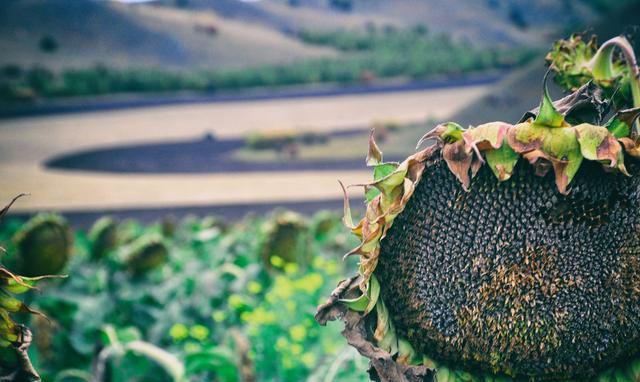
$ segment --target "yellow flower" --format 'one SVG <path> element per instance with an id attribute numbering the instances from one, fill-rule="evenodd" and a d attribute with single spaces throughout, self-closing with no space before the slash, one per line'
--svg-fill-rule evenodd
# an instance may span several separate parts
<path id="1" fill-rule="evenodd" d="M 281 268 L 284 264 L 284 258 L 283 260 L 280 256 L 274 255 L 270 257 L 270 261 L 271 265 L 277 268 Z"/>
<path id="2" fill-rule="evenodd" d="M 228 299 L 228 302 L 230 306 L 234 309 L 238 309 L 244 306 L 245 304 L 244 299 L 241 295 L 235 294 L 231 294 Z"/>
<path id="3" fill-rule="evenodd" d="M 291 297 L 293 293 L 292 283 L 286 277 L 280 276 L 276 278 L 272 289 L 273 293 L 277 299 L 287 299 Z"/>
<path id="4" fill-rule="evenodd" d="M 300 355 L 303 351 L 303 347 L 299 344 L 292 344 L 290 348 L 290 350 L 291 354 L 296 355 Z"/>
<path id="5" fill-rule="evenodd" d="M 276 341 L 275 345 L 275 349 L 280 352 L 281 352 L 286 349 L 289 345 L 289 343 L 287 339 L 283 337 L 279 337 Z"/>
<path id="6" fill-rule="evenodd" d="M 216 311 L 212 313 L 212 317 L 215 322 L 221 322 L 225 320 L 226 318 L 226 313 L 223 311 Z"/>
<path id="7" fill-rule="evenodd" d="M 334 275 L 338 273 L 339 272 L 339 268 L 338 264 L 334 261 L 329 261 L 331 262 L 327 262 L 327 263 L 324 269 L 325 269 L 325 272 L 329 275 Z"/>
<path id="8" fill-rule="evenodd" d="M 274 312 L 268 311 L 262 307 L 258 307 L 252 312 L 245 312 L 241 315 L 241 319 L 248 322 L 259 325 L 265 325 L 272 324 L 276 322 L 276 316 Z"/>
<path id="9" fill-rule="evenodd" d="M 261 292 L 262 290 L 262 285 L 259 283 L 255 281 L 250 281 L 247 285 L 247 290 L 252 294 L 257 294 Z"/>
<path id="10" fill-rule="evenodd" d="M 316 363 L 316 356 L 312 353 L 307 352 L 302 355 L 301 360 L 304 365 L 308 368 L 310 369 L 314 367 Z"/>
<path id="11" fill-rule="evenodd" d="M 287 275 L 292 275 L 298 272 L 299 268 L 299 267 L 297 264 L 293 263 L 289 263 L 284 266 L 284 270 Z"/>
<path id="12" fill-rule="evenodd" d="M 323 280 L 322 276 L 318 273 L 310 273 L 299 279 L 294 282 L 294 287 L 299 290 L 305 291 L 309 294 L 315 293 L 317 291 L 321 288 L 323 284 Z"/>
<path id="13" fill-rule="evenodd" d="M 179 341 L 183 340 L 187 337 L 189 333 L 188 329 L 185 325 L 180 323 L 175 323 L 170 329 L 169 333 L 172 338 L 177 341 Z"/>
<path id="14" fill-rule="evenodd" d="M 325 260 L 323 257 L 319 256 L 318 256 L 313 259 L 312 264 L 313 268 L 318 269 L 319 269 L 323 268 L 325 264 Z"/>
<path id="15" fill-rule="evenodd" d="M 208 338 L 210 332 L 208 328 L 202 325 L 195 325 L 190 328 L 189 334 L 195 339 L 200 340 L 198 341 L 203 341 Z"/>
<path id="16" fill-rule="evenodd" d="M 294 341 L 301 342 L 306 338 L 307 333 L 306 328 L 302 325 L 293 325 L 289 330 L 289 334 L 290 336 Z"/>

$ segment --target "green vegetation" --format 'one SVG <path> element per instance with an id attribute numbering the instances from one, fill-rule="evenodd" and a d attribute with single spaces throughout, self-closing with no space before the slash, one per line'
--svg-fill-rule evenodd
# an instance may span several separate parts
<path id="1" fill-rule="evenodd" d="M 499 68 L 506 68 L 521 64 L 534 56 L 532 49 L 505 49 L 496 47 L 476 46 L 467 41 L 455 41 L 446 35 L 432 35 L 424 25 L 417 25 L 408 29 L 399 29 L 393 26 L 386 26 L 382 28 L 371 26 L 365 31 L 348 31 L 344 30 L 328 32 L 302 31 L 299 36 L 304 43 L 333 47 L 342 51 L 353 53 L 347 61 L 358 63 L 364 62 L 361 70 L 367 70 L 374 77 L 387 77 L 406 76 L 416 79 L 428 78 L 437 75 L 453 75 Z M 362 79 L 364 72 L 360 72 L 360 79 Z"/>
<path id="2" fill-rule="evenodd" d="M 34 333 L 34 343 L 30 350 L 32 361 L 45 381 L 82 381 L 99 374 L 107 381 L 366 381 L 366 362 L 339 340 L 339 324 L 321 330 L 313 320 L 316 307 L 353 263 L 340 261 L 342 254 L 355 243 L 343 232 L 339 216 L 325 212 L 308 219 L 291 212 L 280 212 L 266 218 L 249 218 L 229 227 L 212 218 L 187 218 L 179 224 L 168 222 L 147 226 L 130 221 L 117 224 L 115 247 L 113 235 L 113 220 L 100 219 L 90 234 L 76 230 L 73 256 L 64 271 L 69 278 L 41 281 L 41 293 L 28 295 L 30 305 L 44 312 L 52 322 L 36 316 L 28 325 Z M 148 242 L 161 243 L 168 251 L 151 267 L 133 269 L 127 259 L 149 247 Z M 24 224 L 10 219 L 0 230 L 0 244 L 7 249 L 6 262 L 15 261 L 15 236 Z M 96 255 L 97 244 L 101 253 Z"/>
<path id="3" fill-rule="evenodd" d="M 32 100 L 38 98 L 82 96 L 118 93 L 165 92 L 184 90 L 206 92 L 262 87 L 271 87 L 320 83 L 350 84 L 368 82 L 381 78 L 401 78 L 424 79 L 465 74 L 512 67 L 528 61 L 535 53 L 529 49 L 506 49 L 474 46 L 467 42 L 457 42 L 443 35 L 431 36 L 423 26 L 418 26 L 403 31 L 390 26 L 382 29 L 371 28 L 367 31 L 303 32 L 299 36 L 302 41 L 308 44 L 331 46 L 344 52 L 340 57 L 333 59 L 315 59 L 299 61 L 284 65 L 265 65 L 241 70 L 181 72 L 149 68 L 115 69 L 103 66 L 65 71 L 58 73 L 43 67 L 22 68 L 16 65 L 9 65 L 3 68 L 0 75 L 0 101 Z"/>
<path id="4" fill-rule="evenodd" d="M 309 138 L 302 140 L 306 133 L 293 134 L 293 130 L 266 130 L 261 132 L 250 135 L 244 147 L 232 153 L 234 160 L 257 163 L 278 162 L 293 159 L 301 162 L 305 161 L 332 160 L 336 161 L 347 160 L 361 160 L 362 152 L 366 147 L 366 142 L 363 142 L 361 134 L 333 137 L 329 134 L 320 134 L 314 141 Z M 391 157 L 396 158 L 405 157 L 412 152 L 416 141 L 423 135 L 425 130 L 430 129 L 438 123 L 429 118 L 422 122 L 410 123 L 403 123 L 392 120 L 374 120 L 368 125 L 374 129 L 377 142 L 382 143 L 389 147 L 387 154 Z M 293 145 L 278 144 L 288 137 L 297 137 L 287 139 L 293 141 Z M 258 141 L 260 148 L 256 147 Z"/>

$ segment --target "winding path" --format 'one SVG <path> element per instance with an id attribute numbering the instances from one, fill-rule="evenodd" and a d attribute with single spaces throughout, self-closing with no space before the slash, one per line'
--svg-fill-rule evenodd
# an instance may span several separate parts
<path id="1" fill-rule="evenodd" d="M 116 209 L 177 207 L 181 206 L 295 202 L 333 200 L 340 196 L 337 178 L 349 183 L 362 182 L 370 177 L 369 171 L 326 171 L 246 172 L 235 174 L 184 174 L 144 175 L 73 172 L 45 169 L 43 163 L 48 159 L 68 152 L 117 145 L 199 138 L 209 133 L 222 138 L 239 138 L 256 129 L 301 127 L 324 131 L 334 131 L 369 125 L 372 120 L 392 120 L 400 122 L 415 122 L 428 118 L 443 119 L 487 92 L 491 85 L 475 85 L 461 87 L 399 92 L 234 102 L 189 104 L 67 114 L 0 120 L 0 200 L 6 200 L 19 192 L 28 192 L 32 195 L 16 205 L 13 211 L 26 213 L 39 210 L 74 211 L 107 211 Z M 366 134 L 363 130 L 363 153 L 366 153 Z"/>

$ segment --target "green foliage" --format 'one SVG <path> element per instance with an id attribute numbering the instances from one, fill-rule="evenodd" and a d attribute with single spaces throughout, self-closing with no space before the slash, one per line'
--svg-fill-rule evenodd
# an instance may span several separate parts
<path id="1" fill-rule="evenodd" d="M 320 329 L 313 319 L 316 307 L 354 264 L 341 262 L 341 256 L 355 243 L 343 232 L 339 216 L 324 211 L 311 219 L 296 217 L 305 246 L 301 247 L 309 264 L 289 263 L 274 253 L 267 265 L 262 260 L 273 229 L 265 229 L 281 223 L 283 213 L 267 218 L 248 218 L 226 229 L 211 219 L 188 218 L 175 226 L 170 237 L 164 236 L 161 241 L 168 251 L 168 257 L 153 268 L 140 272 L 131 269 L 126 260 L 152 238 L 158 238 L 163 232 L 162 224 L 144 226 L 132 221 L 118 223 L 114 248 L 94 257 L 95 244 L 106 226 L 112 227 L 113 221 L 102 220 L 89 235 L 81 231 L 75 232 L 74 254 L 65 272 L 70 275 L 67 279 L 41 282 L 42 293 L 33 296 L 30 304 L 46 313 L 53 323 L 33 319 L 34 345 L 32 349 L 35 366 L 46 380 L 82 380 L 95 372 L 91 365 L 96 362 L 103 367 L 102 374 L 112 381 L 237 381 L 253 379 L 257 381 L 366 381 L 366 363 L 340 339 L 339 325 Z M 11 247 L 11 238 L 23 226 L 18 221 L 8 221 L 0 231 L 0 245 Z"/>
<path id="2" fill-rule="evenodd" d="M 299 145 L 310 146 L 320 144 L 326 144 L 330 137 L 327 133 L 308 131 L 302 131 L 295 129 L 288 129 L 286 130 L 262 130 L 251 133 L 247 138 L 245 142 L 246 146 L 253 150 L 275 150 L 280 151 L 291 145 Z"/>
<path id="3" fill-rule="evenodd" d="M 364 71 L 369 71 L 376 77 L 385 77 L 408 76 L 414 78 L 426 78 L 436 75 L 448 75 L 480 71 L 522 64 L 533 56 L 533 52 L 527 49 L 517 50 L 508 50 L 500 48 L 474 46 L 467 42 L 457 42 L 444 35 L 430 35 L 424 26 L 418 25 L 413 28 L 401 29 L 390 27 L 380 29 L 373 26 L 363 32 L 343 30 L 328 32 L 302 31 L 299 36 L 304 43 L 333 47 L 342 51 L 358 53 L 345 60 L 348 65 L 352 65 L 360 71 L 352 74 L 351 80 L 362 78 Z"/>
<path id="4" fill-rule="evenodd" d="M 182 72 L 148 68 L 114 69 L 99 65 L 91 68 L 65 70 L 57 74 L 42 67 L 29 68 L 25 76 L 0 77 L 0 100 L 16 101 L 40 98 L 82 96 L 120 93 L 165 92 L 184 90 L 210 92 L 260 87 L 271 87 L 321 83 L 351 84 L 371 81 L 377 78 L 400 77 L 422 79 L 507 68 L 522 64 L 534 56 L 534 52 L 529 49 L 508 49 L 488 47 L 477 47 L 465 42 L 456 42 L 443 35 L 430 35 L 424 26 L 419 25 L 412 28 L 399 30 L 393 27 L 379 28 L 373 26 L 365 31 L 301 32 L 299 36 L 304 43 L 333 47 L 346 53 L 336 58 L 302 60 L 283 65 L 267 65 L 234 70 Z"/>

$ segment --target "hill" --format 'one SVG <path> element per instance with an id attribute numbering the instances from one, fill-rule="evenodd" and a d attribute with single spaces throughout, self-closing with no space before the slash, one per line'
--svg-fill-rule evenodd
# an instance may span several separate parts
<path id="1" fill-rule="evenodd" d="M 191 9 L 213 9 L 225 17 L 259 23 L 284 32 L 293 33 L 306 29 L 362 28 L 372 24 L 392 25 L 397 27 L 423 25 L 433 32 L 446 34 L 456 39 L 464 39 L 476 44 L 534 45 L 548 43 L 549 35 L 558 29 L 558 25 L 576 25 L 593 19 L 596 15 L 595 10 L 584 2 L 544 0 L 536 1 L 512 0 L 490 0 L 486 1 L 468 0 L 428 0 L 289 0 L 242 2 L 236 0 L 182 0 Z"/>
<path id="2" fill-rule="evenodd" d="M 5 0 L 0 3 L 0 49 L 8 54 L 0 56 L 0 65 L 15 64 L 24 67 L 39 65 L 55 70 L 102 65 L 115 68 L 148 66 L 175 69 L 227 69 L 289 62 L 293 60 L 335 56 L 341 54 L 328 47 L 306 44 L 297 37 L 303 31 L 364 30 L 373 26 L 400 29 L 421 26 L 436 34 L 443 33 L 475 45 L 540 46 L 548 43 L 550 34 L 560 25 L 582 23 L 595 17 L 594 10 L 581 2 L 558 2 L 547 0 L 532 2 L 490 0 L 486 2 L 463 0 L 452 2 L 445 0 L 420 1 L 416 0 L 288 0 L 245 2 L 237 0 L 166 0 L 149 4 L 125 4 L 108 1 L 86 0 Z"/>
<path id="3" fill-rule="evenodd" d="M 296 39 L 264 26 L 226 19 L 219 16 L 212 10 L 190 10 L 150 5 L 128 5 L 103 1 L 83 0 L 7 0 L 0 2 L 0 49 L 8 54 L 0 55 L 0 65 L 15 64 L 26 67 L 38 64 L 54 70 L 92 66 L 99 64 L 110 67 L 150 66 L 177 69 L 212 68 L 234 68 L 264 64 L 281 63 L 301 58 L 331 57 L 337 55 L 332 49 L 305 45 Z"/>

